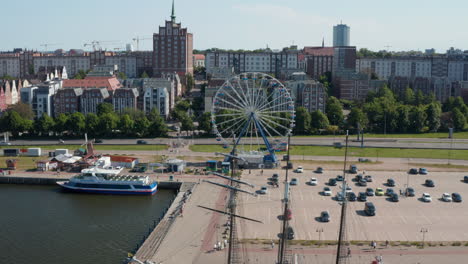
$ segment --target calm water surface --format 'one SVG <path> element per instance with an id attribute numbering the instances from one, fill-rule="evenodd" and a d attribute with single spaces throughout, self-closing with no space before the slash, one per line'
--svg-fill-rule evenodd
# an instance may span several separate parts
<path id="1" fill-rule="evenodd" d="M 176 194 L 170 190 L 159 190 L 154 197 L 81 194 L 62 192 L 60 188 L 52 186 L 5 185 L 0 184 L 0 263 L 31 264 L 46 264 L 65 263 L 69 264 L 98 263 L 106 264 L 122 263 L 128 252 L 134 249 L 142 240 L 157 219 L 162 216 L 164 209 L 168 207 Z"/>

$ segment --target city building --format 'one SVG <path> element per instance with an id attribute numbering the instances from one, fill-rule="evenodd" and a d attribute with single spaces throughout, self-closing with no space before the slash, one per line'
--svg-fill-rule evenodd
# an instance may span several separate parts
<path id="1" fill-rule="evenodd" d="M 310 77 L 314 79 L 318 79 L 319 77 L 327 72 L 332 72 L 333 68 L 334 48 L 332 47 L 304 47 L 303 52 L 304 59 L 305 63 L 305 71 Z"/>
<path id="2" fill-rule="evenodd" d="M 319 82 L 311 79 L 306 73 L 302 72 L 296 72 L 291 75 L 288 81 L 285 82 L 285 86 L 290 92 L 293 99 L 296 103 L 296 107 L 301 106 L 305 107 L 309 112 L 312 112 L 318 110 L 325 112 L 326 102 L 326 92 L 324 86 Z"/>
<path id="3" fill-rule="evenodd" d="M 205 67 L 205 55 L 201 54 L 195 54 L 194 53 L 193 58 L 194 67 Z"/>
<path id="4" fill-rule="evenodd" d="M 113 95 L 112 98 L 112 103 L 114 107 L 115 112 L 118 113 L 122 113 L 124 109 L 132 109 L 136 110 L 137 108 L 137 100 L 139 95 L 138 88 L 122 88 L 115 90 Z"/>
<path id="5" fill-rule="evenodd" d="M 113 91 L 117 89 L 122 87 L 121 82 L 114 76 L 115 65 L 101 65 L 99 66 L 95 66 L 92 71 L 88 73 L 85 79 L 69 79 L 63 80 L 63 88 L 82 88 L 84 89 L 89 88 L 105 88 L 109 90 L 109 91 Z"/>
<path id="6" fill-rule="evenodd" d="M 84 90 L 80 88 L 62 88 L 57 91 L 54 97 L 54 116 L 56 117 L 62 114 L 80 112 L 81 109 L 80 104 L 81 100 L 81 96 Z"/>
<path id="7" fill-rule="evenodd" d="M 184 77 L 187 73 L 193 74 L 193 34 L 188 32 L 187 28 L 182 28 L 180 23 L 176 23 L 176 18 L 175 14 L 174 1 L 172 7 L 171 20 L 165 22 L 165 27 L 159 27 L 159 32 L 153 34 L 153 74 L 158 76 L 164 73 L 170 73 L 175 72 Z"/>
<path id="8" fill-rule="evenodd" d="M 83 91 L 80 99 L 81 111 L 82 114 L 87 115 L 88 113 L 92 113 L 96 114 L 97 112 L 97 106 L 102 103 L 106 101 L 110 97 L 109 90 L 106 88 L 86 88 L 88 89 L 83 89 Z"/>
<path id="9" fill-rule="evenodd" d="M 58 80 L 51 80 L 35 85 L 37 89 L 30 87 L 25 88 L 33 90 L 32 92 L 28 92 L 33 94 L 32 103 L 32 109 L 36 117 L 41 117 L 45 113 L 50 116 L 54 116 L 54 96 L 61 87 L 61 82 Z"/>
<path id="10" fill-rule="evenodd" d="M 205 89 L 204 106 L 204 112 L 210 112 L 213 104 L 213 99 L 215 95 L 219 88 L 223 85 L 227 78 L 214 78 L 210 79 Z"/>
<path id="11" fill-rule="evenodd" d="M 148 87 L 144 89 L 143 111 L 148 114 L 154 108 L 158 109 L 160 115 L 164 117 L 165 119 L 169 118 L 169 93 L 165 87 Z"/>
<path id="12" fill-rule="evenodd" d="M 118 72 L 121 72 L 125 74 L 127 78 L 136 78 L 138 77 L 137 72 L 137 59 L 135 56 L 127 55 L 121 55 L 113 54 L 115 55 L 105 57 L 105 65 L 117 65 Z"/>
<path id="13" fill-rule="evenodd" d="M 414 92 L 421 91 L 425 95 L 434 94 L 437 100 L 441 102 L 445 102 L 449 97 L 453 96 L 457 96 L 463 94 L 463 87 L 462 82 L 452 82 L 449 78 L 443 77 L 408 77 L 396 76 L 394 77 L 390 77 L 388 81 L 389 87 L 397 96 L 403 96 L 407 88 L 411 88 Z"/>
<path id="14" fill-rule="evenodd" d="M 62 69 L 64 67 L 68 68 L 68 73 L 72 76 L 76 75 L 80 71 L 88 71 L 92 66 L 89 56 L 77 55 L 70 56 L 66 55 L 42 54 L 39 54 L 39 56 L 34 57 L 34 62 L 33 62 L 35 74 L 42 74 L 51 72 L 58 68 L 58 69 Z"/>
<path id="15" fill-rule="evenodd" d="M 333 27 L 333 45 L 334 47 L 343 46 L 350 46 L 350 27 L 345 24 L 339 24 Z"/>

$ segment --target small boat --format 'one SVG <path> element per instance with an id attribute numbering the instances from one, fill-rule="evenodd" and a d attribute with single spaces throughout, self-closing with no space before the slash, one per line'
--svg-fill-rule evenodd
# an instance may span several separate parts
<path id="1" fill-rule="evenodd" d="M 152 195 L 156 193 L 157 189 L 157 182 L 151 182 L 148 176 L 118 175 L 122 169 L 113 169 L 91 168 L 82 170 L 80 174 L 73 177 L 68 181 L 60 181 L 56 183 L 67 190 L 77 192 L 109 194 L 147 195 Z"/>

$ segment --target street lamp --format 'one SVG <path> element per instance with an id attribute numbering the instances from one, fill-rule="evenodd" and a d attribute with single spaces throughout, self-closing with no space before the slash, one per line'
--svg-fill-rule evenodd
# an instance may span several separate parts
<path id="1" fill-rule="evenodd" d="M 319 233 L 319 245 L 321 245 L 321 233 L 323 233 L 323 228 L 319 228 L 315 231 Z"/>
<path id="2" fill-rule="evenodd" d="M 426 228 L 421 228 L 421 231 L 420 231 L 423 235 L 422 242 L 422 246 L 424 249 L 425 239 L 425 235 L 428 231 L 428 229 Z"/>

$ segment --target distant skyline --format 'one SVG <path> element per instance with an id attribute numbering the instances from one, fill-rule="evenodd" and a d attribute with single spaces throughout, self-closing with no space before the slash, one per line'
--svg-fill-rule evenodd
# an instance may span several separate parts
<path id="1" fill-rule="evenodd" d="M 278 49 L 291 45 L 306 46 L 320 46 L 324 37 L 326 46 L 332 46 L 333 26 L 342 22 L 351 28 L 351 45 L 376 51 L 386 49 L 393 51 L 434 49 L 442 54 L 451 47 L 462 49 L 468 49 L 467 23 L 464 12 L 468 9 L 468 2 L 461 0 L 444 1 L 434 0 L 395 0 L 383 3 L 367 0 L 352 1 L 340 0 L 321 1 L 299 0 L 282 1 L 278 0 L 233 0 L 229 1 L 209 0 L 192 1 L 188 0 L 175 0 L 175 10 L 176 20 L 194 34 L 194 49 L 220 48 L 225 49 L 255 49 L 268 47 Z M 2 3 L 3 26 L 0 30 L 1 35 L 0 50 L 5 51 L 15 48 L 25 48 L 43 51 L 46 43 L 59 45 L 49 45 L 48 50 L 60 48 L 67 50 L 72 48 L 90 50 L 90 46 L 84 48 L 83 43 L 89 43 L 94 40 L 109 41 L 117 41 L 116 44 L 102 45 L 105 49 L 113 51 L 117 48 L 124 49 L 127 42 L 136 46 L 133 37 L 152 38 L 152 34 L 170 18 L 172 0 L 142 0 L 133 2 L 120 0 L 82 0 L 75 4 L 60 0 L 44 0 L 40 2 L 29 0 L 18 0 Z M 152 50 L 152 40 L 141 40 L 139 50 Z"/>

